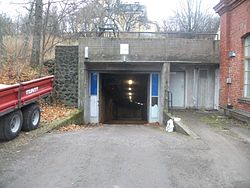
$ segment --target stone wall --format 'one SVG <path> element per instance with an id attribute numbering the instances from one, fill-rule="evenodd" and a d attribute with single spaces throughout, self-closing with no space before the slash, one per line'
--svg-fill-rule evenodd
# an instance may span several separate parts
<path id="1" fill-rule="evenodd" d="M 55 53 L 56 62 L 55 69 L 55 94 L 59 101 L 68 106 L 72 106 L 77 107 L 78 101 L 78 46 L 56 46 Z"/>
<path id="2" fill-rule="evenodd" d="M 49 60 L 48 60 L 44 62 L 43 63 L 44 67 L 50 75 L 54 75 L 55 73 L 55 68 L 56 60 L 55 59 L 51 59 Z"/>

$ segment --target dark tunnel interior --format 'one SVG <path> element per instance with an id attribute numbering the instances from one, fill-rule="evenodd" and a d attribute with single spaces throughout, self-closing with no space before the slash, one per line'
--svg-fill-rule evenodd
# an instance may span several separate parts
<path id="1" fill-rule="evenodd" d="M 100 84 L 101 82 L 100 89 L 100 119 L 102 123 L 118 123 L 116 124 L 123 123 L 143 123 L 147 122 L 147 114 L 148 92 L 148 88 L 149 74 L 121 74 L 115 73 L 117 74 L 100 74 Z"/>

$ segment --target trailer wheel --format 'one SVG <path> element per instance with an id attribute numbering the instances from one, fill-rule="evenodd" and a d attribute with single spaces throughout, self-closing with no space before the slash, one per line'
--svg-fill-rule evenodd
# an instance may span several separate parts
<path id="1" fill-rule="evenodd" d="M 40 121 L 40 116 L 41 114 L 40 109 L 38 105 L 38 104 L 34 103 L 36 104 L 32 104 L 28 106 L 23 109 L 23 123 L 22 130 L 26 131 L 30 131 L 35 129 L 38 128 Z"/>
<path id="2" fill-rule="evenodd" d="M 20 131 L 22 126 L 23 120 L 22 112 L 19 110 L 12 112 L 4 116 L 3 116 L 1 120 L 2 124 L 0 127 L 0 139 L 3 140 L 9 140 L 13 139 L 18 136 L 18 135 Z"/>

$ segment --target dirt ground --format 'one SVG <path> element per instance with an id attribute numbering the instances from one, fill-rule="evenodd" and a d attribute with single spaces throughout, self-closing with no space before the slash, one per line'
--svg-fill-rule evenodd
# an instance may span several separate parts
<path id="1" fill-rule="evenodd" d="M 47 188 L 86 187 L 109 187 L 113 188 L 134 187 L 141 187 L 145 188 L 158 187 L 221 187 L 250 188 L 250 144 L 245 138 L 233 131 L 233 128 L 241 128 L 247 131 L 249 130 L 244 124 L 235 125 L 235 123 L 229 124 L 231 121 L 217 114 L 188 111 L 175 112 L 176 116 L 180 117 L 201 139 L 196 140 L 184 135 L 177 133 L 166 133 L 163 128 L 139 125 L 105 125 L 93 127 L 88 129 L 84 128 L 66 132 L 62 132 L 56 131 L 36 138 L 25 145 L 13 148 L 11 152 L 0 152 L 0 187 L 4 188 L 49 187 Z M 216 126 L 211 124 L 214 122 L 221 122 Z"/>

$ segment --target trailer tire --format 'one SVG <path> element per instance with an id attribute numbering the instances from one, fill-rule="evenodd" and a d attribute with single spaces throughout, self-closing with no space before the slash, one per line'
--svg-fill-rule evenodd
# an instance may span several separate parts
<path id="1" fill-rule="evenodd" d="M 22 130 L 25 131 L 30 131 L 35 129 L 38 128 L 40 122 L 40 118 L 41 114 L 39 106 L 37 103 L 33 103 L 35 104 L 32 104 L 28 106 L 23 109 L 23 123 Z"/>
<path id="2" fill-rule="evenodd" d="M 1 117 L 1 121 L 2 125 L 0 127 L 0 140 L 5 140 L 5 141 L 13 139 L 16 137 L 17 137 L 21 130 L 23 122 L 23 116 L 21 111 L 20 110 L 16 110 L 18 111 L 15 111 L 5 115 L 6 116 Z"/>

